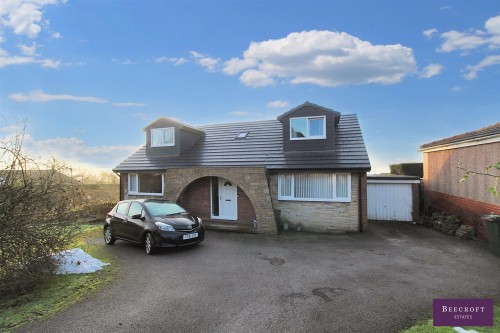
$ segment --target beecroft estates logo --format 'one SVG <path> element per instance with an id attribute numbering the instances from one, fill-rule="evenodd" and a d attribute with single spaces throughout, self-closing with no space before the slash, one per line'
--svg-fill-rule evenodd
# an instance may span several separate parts
<path id="1" fill-rule="evenodd" d="M 493 299 L 433 299 L 433 326 L 493 326 Z"/>

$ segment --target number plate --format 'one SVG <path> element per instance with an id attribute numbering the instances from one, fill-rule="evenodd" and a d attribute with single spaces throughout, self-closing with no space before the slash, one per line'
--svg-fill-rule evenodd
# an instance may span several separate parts
<path id="1" fill-rule="evenodd" d="M 198 233 L 191 233 L 193 234 L 189 234 L 183 235 L 183 240 L 192 239 L 192 238 L 196 238 L 198 237 Z"/>

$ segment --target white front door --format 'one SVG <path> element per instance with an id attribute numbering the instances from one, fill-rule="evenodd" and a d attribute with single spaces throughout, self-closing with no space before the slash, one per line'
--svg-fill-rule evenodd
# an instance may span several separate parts
<path id="1" fill-rule="evenodd" d="M 229 220 L 237 220 L 237 186 L 233 184 L 229 181 L 223 178 L 219 178 L 219 218 Z"/>

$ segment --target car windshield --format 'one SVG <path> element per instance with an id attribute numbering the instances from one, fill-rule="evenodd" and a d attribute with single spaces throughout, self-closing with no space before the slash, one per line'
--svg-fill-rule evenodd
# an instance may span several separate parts
<path id="1" fill-rule="evenodd" d="M 144 204 L 151 215 L 156 217 L 170 215 L 175 215 L 187 212 L 184 209 L 178 205 L 174 203 L 166 202 L 156 202 L 152 201 L 154 202 L 145 202 Z"/>

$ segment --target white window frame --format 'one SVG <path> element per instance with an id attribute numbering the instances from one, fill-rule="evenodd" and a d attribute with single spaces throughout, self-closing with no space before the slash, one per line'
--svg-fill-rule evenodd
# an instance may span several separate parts
<path id="1" fill-rule="evenodd" d="M 164 128 L 152 128 L 150 131 L 151 139 L 150 137 L 151 143 L 151 147 L 162 147 L 175 146 L 175 127 L 168 127 Z M 165 143 L 154 145 L 153 142 L 153 132 L 157 131 L 161 131 L 163 135 L 163 132 L 168 131 L 166 130 L 172 131 L 172 143 Z"/>
<path id="2" fill-rule="evenodd" d="M 324 116 L 311 116 L 309 117 L 300 117 L 290 118 L 290 140 L 309 140 L 322 139 L 326 139 L 326 117 Z M 307 123 L 307 133 L 305 137 L 298 137 L 294 138 L 292 135 L 292 120 L 294 120 L 295 119 L 306 119 Z M 319 136 L 310 136 L 309 132 L 310 130 L 310 120 L 313 119 L 320 119 L 320 117 L 323 121 L 323 135 Z"/>
<path id="3" fill-rule="evenodd" d="M 321 202 L 351 202 L 352 200 L 351 189 L 352 185 L 351 180 L 351 173 L 331 173 L 334 184 L 333 185 L 333 198 L 299 198 L 295 197 L 295 187 L 294 180 L 296 175 L 302 173 L 282 173 L 278 175 L 278 200 L 302 201 Z M 337 175 L 347 175 L 347 184 L 348 182 L 347 191 L 347 197 L 337 197 L 336 192 L 336 181 Z M 282 186 L 281 179 L 280 175 L 291 175 L 291 196 L 286 196 L 282 195 L 281 190 Z"/>
<path id="4" fill-rule="evenodd" d="M 139 177 L 142 173 L 130 173 L 128 175 L 128 194 L 133 195 L 154 196 L 163 196 L 164 189 L 165 185 L 165 174 L 162 174 L 162 187 L 161 185 L 162 191 L 163 192 L 159 193 L 139 192 Z M 138 191 L 132 191 L 131 188 L 131 176 L 134 175 L 135 177 L 135 187 Z M 143 173 L 142 172 L 143 175 L 147 173 Z"/>

